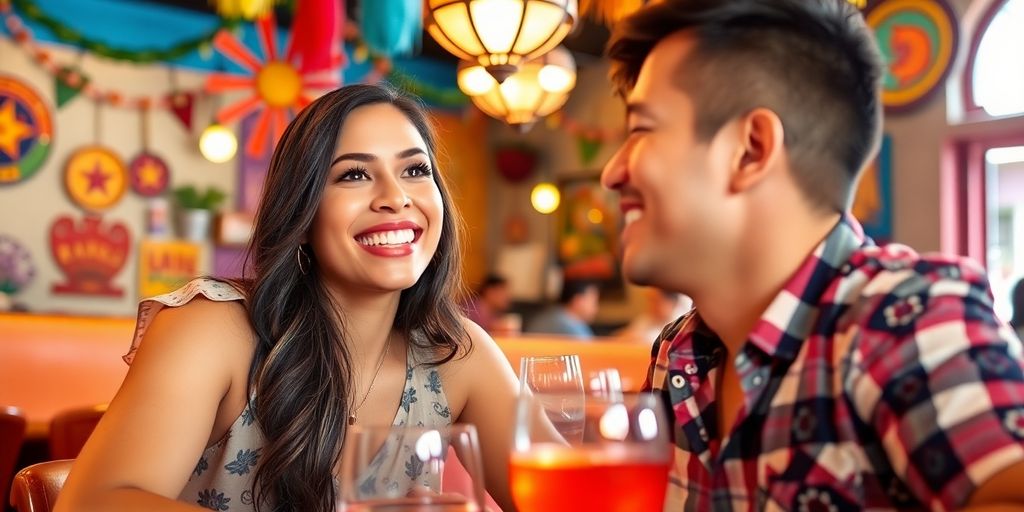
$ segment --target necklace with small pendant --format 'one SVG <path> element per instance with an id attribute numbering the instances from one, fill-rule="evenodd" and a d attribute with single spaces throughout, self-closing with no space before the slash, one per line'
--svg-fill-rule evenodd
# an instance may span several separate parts
<path id="1" fill-rule="evenodd" d="M 359 404 L 352 408 L 348 417 L 348 425 L 350 426 L 356 424 L 358 411 L 364 404 L 372 390 L 377 377 L 381 370 L 390 348 L 392 337 L 393 336 L 389 335 L 387 342 L 379 360 L 366 392 Z"/>

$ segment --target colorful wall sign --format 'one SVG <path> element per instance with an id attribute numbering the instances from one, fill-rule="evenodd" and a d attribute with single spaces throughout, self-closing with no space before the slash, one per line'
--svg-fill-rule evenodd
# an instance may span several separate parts
<path id="1" fill-rule="evenodd" d="M 107 209 L 117 203 L 124 193 L 127 185 L 126 168 L 122 161 L 112 150 L 99 146 L 85 146 L 71 155 L 65 167 L 64 182 L 67 193 L 73 202 L 84 209 L 94 211 Z"/>
<path id="2" fill-rule="evenodd" d="M 887 0 L 875 4 L 866 14 L 866 21 L 875 32 L 880 49 L 887 64 L 886 73 L 883 79 L 883 103 L 887 109 L 897 111 L 910 109 L 921 104 L 943 84 L 955 58 L 958 41 L 958 22 L 955 14 L 945 0 Z"/>
<path id="3" fill-rule="evenodd" d="M 139 297 L 151 297 L 172 291 L 182 286 L 201 272 L 201 248 L 199 244 L 177 241 L 165 241 L 145 240 L 140 244 L 139 259 Z"/>
<path id="4" fill-rule="evenodd" d="M 58 267 L 65 276 L 65 282 L 53 284 L 52 289 L 53 293 L 96 295 L 102 296 L 119 297 L 123 295 L 123 289 L 116 287 L 112 282 L 113 278 L 121 272 L 127 259 L 131 240 L 130 233 L 122 222 L 104 223 L 100 217 L 87 215 L 76 225 L 75 219 L 70 215 L 64 215 L 57 218 L 50 229 L 50 242 L 51 252 Z"/>
<path id="5" fill-rule="evenodd" d="M 0 185 L 14 183 L 27 179 L 39 170 L 50 151 L 53 139 L 53 125 L 49 110 L 40 97 L 32 88 L 15 78 L 8 76 L 0 76 Z"/>

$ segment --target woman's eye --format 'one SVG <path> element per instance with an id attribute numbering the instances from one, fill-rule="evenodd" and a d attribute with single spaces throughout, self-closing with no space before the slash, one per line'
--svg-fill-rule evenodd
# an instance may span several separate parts
<path id="1" fill-rule="evenodd" d="M 429 165 L 425 163 L 420 163 L 407 168 L 406 173 L 409 177 L 426 177 L 431 176 L 432 172 Z"/>
<path id="2" fill-rule="evenodd" d="M 369 179 L 368 172 L 364 169 L 356 168 L 347 171 L 343 173 L 338 177 L 337 181 L 359 181 Z"/>

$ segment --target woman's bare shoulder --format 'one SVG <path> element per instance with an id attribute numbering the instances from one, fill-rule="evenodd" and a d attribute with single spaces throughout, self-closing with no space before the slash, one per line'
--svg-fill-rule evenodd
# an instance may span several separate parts
<path id="1" fill-rule="evenodd" d="M 184 305 L 164 308 L 159 311 L 148 328 L 140 345 L 140 353 L 158 350 L 187 351 L 194 351 L 219 360 L 238 361 L 247 369 L 255 344 L 255 335 L 246 309 L 241 301 L 214 301 L 201 296 L 197 296 Z"/>

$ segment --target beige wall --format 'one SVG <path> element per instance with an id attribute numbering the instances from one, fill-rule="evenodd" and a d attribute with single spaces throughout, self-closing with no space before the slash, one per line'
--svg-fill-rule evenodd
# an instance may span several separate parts
<path id="1" fill-rule="evenodd" d="M 94 134 L 94 104 L 83 94 L 52 113 L 55 133 L 53 146 L 42 168 L 26 181 L 0 187 L 0 233 L 14 238 L 24 245 L 32 255 L 37 273 L 29 287 L 16 295 L 14 299 L 34 311 L 61 312 L 102 315 L 133 315 L 136 307 L 137 246 L 144 233 L 145 200 L 128 190 L 117 204 L 103 213 L 104 219 L 124 223 L 132 235 L 132 248 L 127 262 L 114 281 L 115 285 L 125 290 L 124 297 L 114 298 L 53 294 L 50 287 L 63 278 L 50 253 L 48 239 L 50 226 L 56 217 L 67 214 L 79 219 L 83 213 L 63 192 L 63 165 L 70 154 L 79 147 L 99 142 L 110 148 L 126 162 L 141 150 L 139 112 L 135 109 L 106 107 L 101 109 L 101 134 Z M 198 133 L 210 118 L 206 104 L 200 104 L 194 118 L 195 133 L 188 133 L 180 122 L 167 110 L 157 109 L 150 116 L 150 149 L 167 161 L 171 170 L 171 187 L 188 183 L 201 186 L 216 185 L 231 195 L 226 204 L 232 204 L 237 179 L 234 162 L 214 165 L 203 158 L 197 148 Z M 130 95 L 154 95 L 168 91 L 168 72 L 165 66 L 124 64 L 85 55 L 82 66 L 100 89 L 112 88 Z M 50 107 L 55 106 L 53 79 L 7 38 L 0 38 L 0 70 L 31 85 Z M 179 71 L 176 76 L 180 87 L 191 90 L 202 83 L 203 75 Z M 47 46 L 56 61 L 63 63 L 76 62 L 77 55 L 60 47 Z M 205 271 L 209 271 L 208 255 L 211 247 L 206 245 L 207 261 Z"/>

